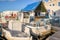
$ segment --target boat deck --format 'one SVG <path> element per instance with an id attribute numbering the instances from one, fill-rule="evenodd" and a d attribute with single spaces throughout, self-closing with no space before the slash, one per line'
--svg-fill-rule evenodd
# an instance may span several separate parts
<path id="1" fill-rule="evenodd" d="M 28 37 L 29 35 L 27 33 L 14 30 L 6 29 L 7 31 L 11 33 L 11 36 L 16 37 Z"/>

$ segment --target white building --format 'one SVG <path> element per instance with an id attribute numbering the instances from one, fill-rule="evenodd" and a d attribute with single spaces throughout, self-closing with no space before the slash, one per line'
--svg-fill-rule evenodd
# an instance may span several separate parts
<path id="1" fill-rule="evenodd" d="M 27 23 L 35 21 L 36 22 L 40 20 L 40 18 L 45 18 L 45 17 L 47 13 L 47 11 L 45 7 L 44 6 L 43 2 L 41 1 L 37 2 L 27 5 L 23 10 L 22 8 L 22 11 L 24 15 L 22 16 L 24 16 L 24 20 L 23 21 Z M 47 14 L 47 16 L 48 16 L 48 15 Z"/>
<path id="2" fill-rule="evenodd" d="M 3 11 L 3 16 L 10 15 L 13 13 L 13 14 L 17 14 L 19 12 L 17 11 Z"/>
<path id="3" fill-rule="evenodd" d="M 50 15 L 54 15 L 55 12 L 57 14 L 55 15 L 60 17 L 60 0 L 47 0 L 47 2 L 44 0 L 43 0 L 44 2 L 44 4 L 47 10 L 50 14 Z"/>
<path id="4" fill-rule="evenodd" d="M 1 18 L 10 20 L 11 19 L 17 19 L 18 17 L 19 11 L 3 11 L 1 14 Z"/>

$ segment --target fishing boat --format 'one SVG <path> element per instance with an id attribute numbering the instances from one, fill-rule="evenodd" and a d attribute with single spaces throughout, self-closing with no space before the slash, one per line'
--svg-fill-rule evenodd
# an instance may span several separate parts
<path id="1" fill-rule="evenodd" d="M 42 36 L 40 37 L 44 36 L 43 37 L 51 32 L 51 24 L 49 23 L 49 19 L 39 19 L 41 20 L 37 22 L 39 23 L 33 22 L 35 23 L 26 25 L 26 27 L 30 28 L 31 32 L 32 35 L 36 37 L 38 36 Z"/>

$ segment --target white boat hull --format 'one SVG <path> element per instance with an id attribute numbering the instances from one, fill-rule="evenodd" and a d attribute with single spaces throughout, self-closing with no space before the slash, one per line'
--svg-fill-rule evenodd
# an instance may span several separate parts
<path id="1" fill-rule="evenodd" d="M 10 33 L 10 32 L 4 29 L 3 30 L 4 34 L 5 33 L 4 37 L 5 35 L 6 39 L 11 40 L 32 40 L 32 37 L 13 37 Z"/>
<path id="2" fill-rule="evenodd" d="M 42 36 L 47 34 L 51 32 L 51 26 L 49 25 L 48 25 L 46 30 L 43 26 L 41 27 L 34 27 L 28 26 L 26 27 L 31 28 L 31 31 L 33 32 L 31 32 L 34 36 L 34 34 Z"/>

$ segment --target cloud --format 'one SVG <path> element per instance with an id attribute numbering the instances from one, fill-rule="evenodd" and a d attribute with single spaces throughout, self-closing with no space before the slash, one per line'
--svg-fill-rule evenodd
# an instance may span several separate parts
<path id="1" fill-rule="evenodd" d="M 35 1 L 42 1 L 40 0 L 32 0 Z"/>
<path id="2" fill-rule="evenodd" d="M 10 1 L 17 1 L 15 0 L 7 0 Z"/>
<path id="3" fill-rule="evenodd" d="M 0 0 L 1 1 L 17 1 L 15 0 Z"/>
<path id="4" fill-rule="evenodd" d="M 7 1 L 5 0 L 0 0 L 1 1 Z"/>

